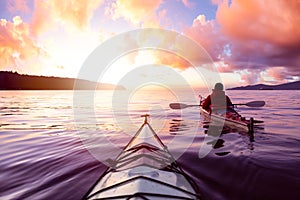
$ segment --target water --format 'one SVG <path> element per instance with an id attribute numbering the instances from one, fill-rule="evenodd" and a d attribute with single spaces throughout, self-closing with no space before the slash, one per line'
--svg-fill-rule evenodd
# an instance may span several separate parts
<path id="1" fill-rule="evenodd" d="M 199 110 L 195 107 L 187 108 L 181 111 L 168 109 L 168 104 L 179 100 L 186 103 L 195 104 L 195 100 L 183 92 L 179 99 L 176 94 L 164 91 L 141 91 L 131 95 L 128 108 L 118 108 L 111 100 L 120 97 L 116 102 L 123 100 L 120 94 L 116 96 L 110 91 L 98 91 L 94 97 L 93 111 L 86 105 L 73 105 L 73 91 L 1 91 L 0 114 L 0 199 L 80 199 L 103 172 L 106 168 L 107 159 L 113 159 L 127 142 L 143 121 L 138 115 L 150 112 L 152 125 L 186 172 L 196 181 L 205 199 L 299 199 L 300 193 L 300 136 L 299 132 L 300 100 L 300 91 L 227 91 L 233 102 L 238 103 L 243 103 L 254 100 L 266 100 L 266 106 L 262 108 L 249 108 L 240 106 L 239 111 L 242 115 L 265 121 L 261 126 L 255 128 L 254 141 L 251 141 L 247 134 L 236 130 L 228 129 L 218 138 L 206 135 L 203 126 L 203 120 L 199 115 Z M 206 146 L 213 148 L 206 157 L 199 159 L 199 150 L 207 136 Z M 207 96 L 207 91 L 195 91 L 201 93 Z"/>

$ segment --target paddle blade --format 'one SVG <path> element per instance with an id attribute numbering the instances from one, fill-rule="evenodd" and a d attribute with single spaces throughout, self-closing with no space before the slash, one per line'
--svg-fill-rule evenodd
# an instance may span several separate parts
<path id="1" fill-rule="evenodd" d="M 254 123 L 264 123 L 264 121 L 260 120 L 254 120 Z"/>
<path id="2" fill-rule="evenodd" d="M 187 107 L 188 107 L 188 105 L 181 103 L 170 103 L 169 106 L 171 109 L 183 109 Z"/>
<path id="3" fill-rule="evenodd" d="M 170 103 L 169 106 L 171 109 L 183 109 L 189 107 L 198 107 L 201 105 L 189 105 L 182 103 Z"/>
<path id="4" fill-rule="evenodd" d="M 265 101 L 251 101 L 253 102 L 249 102 L 245 104 L 246 106 L 251 107 L 263 107 L 265 105 Z"/>

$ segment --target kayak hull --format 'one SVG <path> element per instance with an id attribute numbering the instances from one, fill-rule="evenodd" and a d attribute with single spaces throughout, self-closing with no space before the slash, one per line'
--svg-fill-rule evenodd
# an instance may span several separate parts
<path id="1" fill-rule="evenodd" d="M 152 197 L 165 197 L 181 199 L 197 199 L 191 194 L 185 191 L 194 191 L 190 185 L 184 178 L 173 173 L 160 170 L 153 170 L 153 168 L 145 167 L 136 167 L 136 168 L 114 173 L 104 176 L 91 193 L 94 194 L 91 199 L 95 199 L 124 198 L 129 198 L 136 197 L 142 195 L 148 198 L 155 199 Z M 180 187 L 183 190 L 178 190 L 178 182 L 182 183 Z"/>
<path id="2" fill-rule="evenodd" d="M 231 128 L 234 128 L 245 131 L 249 133 L 252 133 L 254 124 L 253 123 L 253 119 L 247 120 L 236 114 L 231 117 L 231 118 L 225 115 L 227 114 L 220 115 L 222 114 L 210 113 L 201 107 L 200 108 L 200 113 L 204 118 L 206 120 L 210 122 L 211 123 L 218 125 L 223 126 L 223 125 Z"/>

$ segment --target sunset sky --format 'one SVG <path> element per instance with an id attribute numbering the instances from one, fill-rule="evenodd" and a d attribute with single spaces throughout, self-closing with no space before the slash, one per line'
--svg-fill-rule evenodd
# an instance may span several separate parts
<path id="1" fill-rule="evenodd" d="M 300 72 L 300 0 L 153 0 L 149 1 L 135 0 L 15 0 L 0 0 L 0 66 L 2 71 L 16 71 L 22 74 L 45 75 L 68 77 L 76 77 L 83 63 L 90 53 L 103 42 L 112 37 L 122 33 L 140 28 L 160 28 L 178 32 L 195 41 L 207 51 L 225 83 L 231 86 L 254 84 L 260 83 L 277 84 L 299 80 Z M 116 60 L 114 73 L 121 74 L 106 77 L 105 82 L 116 83 L 122 76 L 131 66 L 148 63 L 164 64 L 173 68 L 186 76 L 192 73 L 189 65 L 181 60 L 172 58 L 167 61 L 168 57 L 157 52 L 142 52 L 134 54 L 134 58 Z M 192 55 L 198 52 L 191 52 Z"/>

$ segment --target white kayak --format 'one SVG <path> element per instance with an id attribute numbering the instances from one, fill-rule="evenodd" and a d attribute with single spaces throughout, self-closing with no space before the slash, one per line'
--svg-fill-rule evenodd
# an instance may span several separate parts
<path id="1" fill-rule="evenodd" d="M 145 118 L 144 122 L 135 135 L 113 162 L 112 166 L 108 168 L 88 192 L 83 199 L 125 199 L 129 200 L 146 199 L 200 199 L 200 193 L 195 183 L 181 168 L 170 153 L 167 148 L 162 142 L 150 125 L 148 121 L 148 115 L 143 115 Z"/>
<path id="2" fill-rule="evenodd" d="M 201 107 L 200 108 L 200 114 L 207 120 L 211 121 L 211 122 L 216 124 L 220 123 L 232 128 L 236 128 L 240 130 L 243 130 L 249 133 L 249 134 L 253 134 L 254 122 L 253 118 L 247 119 L 238 114 L 236 111 L 232 110 L 226 111 L 219 113 L 211 113 Z"/>

